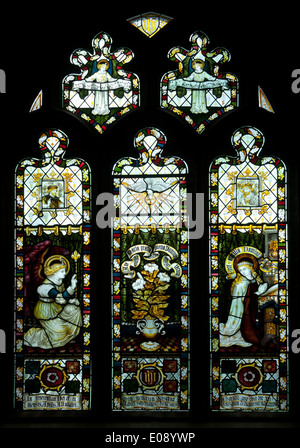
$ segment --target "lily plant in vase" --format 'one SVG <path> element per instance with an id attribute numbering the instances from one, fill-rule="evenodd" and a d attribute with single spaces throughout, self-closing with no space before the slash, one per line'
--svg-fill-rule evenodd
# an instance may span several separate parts
<path id="1" fill-rule="evenodd" d="M 148 351 L 154 351 L 160 348 L 160 344 L 154 340 L 160 335 L 165 335 L 164 324 L 170 317 L 165 314 L 165 310 L 168 306 L 168 300 L 171 296 L 166 293 L 170 285 L 170 276 L 164 272 L 160 272 L 159 267 L 156 263 L 151 262 L 144 265 L 143 270 L 137 273 L 137 279 L 132 283 L 133 293 L 133 299 L 136 309 L 131 311 L 133 315 L 133 319 L 137 321 L 136 325 L 138 329 L 136 334 L 142 334 L 147 341 L 141 343 L 141 348 Z"/>

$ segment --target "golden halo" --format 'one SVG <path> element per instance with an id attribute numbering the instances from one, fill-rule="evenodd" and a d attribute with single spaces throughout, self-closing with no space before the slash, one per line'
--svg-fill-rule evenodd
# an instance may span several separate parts
<path id="1" fill-rule="evenodd" d="M 57 255 L 50 256 L 46 261 L 44 265 L 44 272 L 46 276 L 51 275 L 61 269 L 65 269 L 67 275 L 70 269 L 70 264 L 66 257 L 62 256 L 63 255 L 55 254 Z"/>
<path id="2" fill-rule="evenodd" d="M 202 69 L 204 69 L 205 65 L 205 61 L 200 59 L 194 59 L 192 63 L 192 68 L 194 69 L 195 64 L 197 64 L 201 65 Z"/>
<path id="3" fill-rule="evenodd" d="M 100 65 L 105 64 L 107 68 L 108 71 L 110 65 L 108 60 L 104 59 L 100 59 L 97 63 L 97 67 L 98 69 Z"/>
<path id="4" fill-rule="evenodd" d="M 237 274 L 237 264 L 244 260 L 244 261 L 252 264 L 256 272 L 259 266 L 259 259 L 261 259 L 262 255 L 261 251 L 254 247 L 250 246 L 240 246 L 234 248 L 227 256 L 225 262 L 225 269 L 227 273 L 226 279 L 234 279 Z"/>
<path id="5" fill-rule="evenodd" d="M 256 271 L 258 267 L 258 262 L 256 257 L 250 254 L 241 254 L 237 256 L 234 261 L 233 266 L 236 272 L 238 270 L 237 266 L 242 260 L 246 262 L 249 261 L 250 261 L 251 265 L 252 263 L 255 271 Z"/>

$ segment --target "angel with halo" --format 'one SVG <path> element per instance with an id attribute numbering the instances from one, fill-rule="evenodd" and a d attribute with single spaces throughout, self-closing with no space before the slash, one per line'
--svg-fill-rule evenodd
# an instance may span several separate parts
<path id="1" fill-rule="evenodd" d="M 259 330 L 256 326 L 256 322 L 258 303 L 258 298 L 268 290 L 268 283 L 264 282 L 257 273 L 258 263 L 255 257 L 248 254 L 242 254 L 236 257 L 234 264 L 235 277 L 232 283 L 230 292 L 231 298 L 231 304 L 228 317 L 226 323 L 220 323 L 220 347 L 229 347 L 235 345 L 243 347 L 248 347 L 260 344 L 260 337 Z"/>
<path id="2" fill-rule="evenodd" d="M 33 314 L 39 323 L 39 326 L 35 326 L 29 329 L 24 335 L 24 345 L 46 349 L 62 347 L 72 340 L 78 335 L 82 325 L 82 315 L 79 302 L 75 296 L 77 282 L 76 273 L 71 278 L 70 284 L 66 289 L 63 282 L 70 269 L 70 264 L 67 258 L 60 254 L 54 254 L 47 258 L 43 265 L 43 270 L 46 277 L 37 288 L 38 300 L 34 308 Z"/>

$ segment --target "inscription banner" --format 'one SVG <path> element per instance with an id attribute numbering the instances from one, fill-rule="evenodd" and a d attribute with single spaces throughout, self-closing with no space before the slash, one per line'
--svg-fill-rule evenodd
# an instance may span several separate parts
<path id="1" fill-rule="evenodd" d="M 234 394 L 232 395 L 221 395 L 221 409 L 242 409 L 253 410 L 257 409 L 272 410 L 278 410 L 278 405 L 277 400 L 278 398 L 276 393 L 272 396 L 264 394 L 255 395 L 239 394 Z"/>
<path id="2" fill-rule="evenodd" d="M 125 409 L 157 409 L 155 408 L 174 410 L 179 409 L 178 395 L 172 396 L 160 394 L 161 395 L 155 395 L 137 394 L 133 395 L 123 394 L 122 397 L 122 404 Z"/>
<path id="3" fill-rule="evenodd" d="M 81 398 L 81 394 L 67 395 L 52 395 L 40 394 L 36 395 L 24 394 L 24 410 L 42 410 L 46 409 L 59 410 L 82 410 Z"/>

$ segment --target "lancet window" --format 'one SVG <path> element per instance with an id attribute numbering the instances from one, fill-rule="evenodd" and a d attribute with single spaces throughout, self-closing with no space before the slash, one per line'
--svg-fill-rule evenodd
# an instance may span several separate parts
<path id="1" fill-rule="evenodd" d="M 90 408 L 90 304 L 90 234 L 91 216 L 90 197 L 91 189 L 90 169 L 86 162 L 79 158 L 65 159 L 64 155 L 69 143 L 66 135 L 58 129 L 49 129 L 40 136 L 39 143 L 42 154 L 41 159 L 27 158 L 19 162 L 15 174 L 15 276 L 16 280 L 15 315 L 15 408 L 19 410 L 86 410 Z"/>
<path id="2" fill-rule="evenodd" d="M 139 152 L 139 158 L 123 158 L 115 164 L 113 174 L 116 214 L 113 232 L 113 410 L 187 410 L 189 406 L 189 286 L 188 263 L 188 237 L 183 212 L 185 202 L 187 166 L 181 158 L 164 156 L 162 152 L 166 142 L 166 137 L 158 128 L 145 128 L 138 132 L 134 143 Z"/>
<path id="3" fill-rule="evenodd" d="M 213 161 L 210 168 L 210 315 L 211 341 L 211 405 L 213 410 L 222 411 L 288 411 L 288 297 L 287 293 L 288 271 L 286 185 L 287 175 L 285 164 L 275 156 L 261 157 L 260 153 L 265 141 L 264 135 L 256 127 L 240 127 L 232 136 L 232 144 L 237 153 L 237 157 L 227 156 L 220 156 Z"/>

